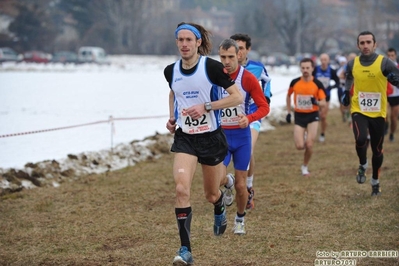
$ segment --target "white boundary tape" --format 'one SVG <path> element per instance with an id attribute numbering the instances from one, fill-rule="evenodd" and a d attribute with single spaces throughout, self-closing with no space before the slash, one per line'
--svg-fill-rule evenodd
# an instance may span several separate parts
<path id="1" fill-rule="evenodd" d="M 133 120 L 152 119 L 168 117 L 168 115 L 161 115 L 159 116 L 148 116 L 144 117 L 118 118 L 113 118 L 111 115 L 108 120 L 102 120 L 94 122 L 87 123 L 81 124 L 62 127 L 47 129 L 31 131 L 16 133 L 0 135 L 0 138 L 4 138 L 11 137 L 33 134 L 46 132 L 60 130 L 68 129 L 92 125 L 103 123 L 111 123 L 112 129 L 114 126 L 113 122 L 116 121 L 121 120 Z"/>

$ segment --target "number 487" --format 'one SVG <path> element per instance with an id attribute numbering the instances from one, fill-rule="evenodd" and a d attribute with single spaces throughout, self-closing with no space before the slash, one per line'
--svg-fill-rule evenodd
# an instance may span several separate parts
<path id="1" fill-rule="evenodd" d="M 362 99 L 360 103 L 361 105 L 370 107 L 372 106 L 376 106 L 378 102 L 378 99 Z"/>

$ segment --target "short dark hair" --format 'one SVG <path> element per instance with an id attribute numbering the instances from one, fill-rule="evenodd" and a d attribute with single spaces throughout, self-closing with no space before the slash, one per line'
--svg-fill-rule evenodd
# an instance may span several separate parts
<path id="1" fill-rule="evenodd" d="M 303 64 L 301 63 L 311 62 L 312 67 L 314 67 L 314 61 L 310 58 L 306 57 L 302 59 L 301 58 L 299 65 Z"/>
<path id="2" fill-rule="evenodd" d="M 368 35 L 372 35 L 372 40 L 373 38 L 374 44 L 376 42 L 375 37 L 373 33 L 369 31 L 363 31 L 360 33 L 359 34 L 357 38 L 357 45 L 359 45 L 359 37 L 361 36 Z"/>
<path id="3" fill-rule="evenodd" d="M 246 49 L 249 49 L 251 46 L 251 39 L 249 35 L 247 34 L 246 34 L 239 33 L 235 34 L 229 37 L 232 39 L 236 41 L 242 41 L 246 43 Z"/>
<path id="4" fill-rule="evenodd" d="M 237 54 L 239 50 L 239 48 L 235 40 L 231 39 L 226 39 L 224 40 L 223 40 L 219 46 L 219 49 L 222 49 L 227 51 L 230 47 L 234 47 Z"/>
<path id="5" fill-rule="evenodd" d="M 389 48 L 388 48 L 387 52 L 394 52 L 396 56 L 397 52 L 396 49 L 392 47 L 391 47 Z"/>

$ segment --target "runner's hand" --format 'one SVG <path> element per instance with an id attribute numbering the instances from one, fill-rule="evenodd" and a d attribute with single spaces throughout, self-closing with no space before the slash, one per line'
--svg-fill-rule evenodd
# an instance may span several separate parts
<path id="1" fill-rule="evenodd" d="M 193 119 L 200 119 L 202 115 L 206 112 L 204 104 L 198 104 L 193 106 L 192 106 L 186 109 L 187 114 Z"/>
<path id="2" fill-rule="evenodd" d="M 286 121 L 287 123 L 291 123 L 291 113 L 288 113 L 286 117 Z"/>
<path id="3" fill-rule="evenodd" d="M 343 93 L 342 98 L 341 96 L 341 101 L 342 105 L 347 106 L 349 106 L 350 102 L 350 97 L 348 89 L 347 91 L 346 89 Z"/>
<path id="4" fill-rule="evenodd" d="M 174 132 L 175 134 L 176 124 L 176 119 L 174 118 L 170 118 L 167 123 L 166 126 L 166 127 L 169 131 L 169 132 L 173 134 Z"/>
<path id="5" fill-rule="evenodd" d="M 319 104 L 316 98 L 315 97 L 311 97 L 311 102 L 313 105 L 317 105 L 318 107 Z"/>
<path id="6" fill-rule="evenodd" d="M 240 127 L 240 128 L 244 128 L 248 127 L 249 123 L 249 122 L 248 118 L 244 115 L 242 114 L 240 114 L 238 115 L 239 119 L 238 123 Z"/>

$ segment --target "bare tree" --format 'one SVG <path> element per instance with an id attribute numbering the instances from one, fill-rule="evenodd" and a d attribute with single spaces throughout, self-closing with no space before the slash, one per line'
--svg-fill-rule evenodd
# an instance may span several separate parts
<path id="1" fill-rule="evenodd" d="M 108 46 L 107 50 L 114 53 L 130 53 L 138 50 L 139 46 L 137 41 L 142 35 L 142 27 L 145 23 L 143 16 L 145 8 L 149 8 L 149 1 L 133 0 L 98 0 L 96 1 L 92 1 L 89 7 L 95 17 L 94 22 L 83 38 L 83 42 L 88 43 L 95 40 L 103 46 Z"/>
<path id="2" fill-rule="evenodd" d="M 308 31 L 306 30 L 315 19 L 317 14 L 317 1 L 313 0 L 300 0 L 296 1 L 283 0 L 279 1 L 271 1 L 270 5 L 264 7 L 267 20 L 273 28 L 275 32 L 280 39 L 283 45 L 289 54 L 294 54 L 297 52 L 303 52 L 305 44 L 304 34 Z"/>
<path id="3" fill-rule="evenodd" d="M 398 0 L 281 0 L 251 0 L 243 1 L 233 0 L 207 1 L 162 0 L 14 0 L 9 0 L 19 4 L 20 8 L 19 13 L 9 29 L 19 41 L 20 49 L 41 48 L 48 51 L 54 49 L 55 40 L 65 28 L 72 29 L 76 34 L 69 40 L 72 46 L 93 45 L 102 46 L 110 53 L 163 54 L 174 54 L 176 51 L 172 35 L 177 23 L 190 20 L 199 9 L 206 16 L 212 6 L 217 6 L 218 10 L 235 12 L 235 28 L 231 34 L 238 32 L 248 33 L 253 38 L 253 48 L 265 53 L 278 51 L 285 52 L 291 55 L 302 52 L 321 53 L 333 48 L 348 51 L 356 50 L 356 35 L 363 30 L 374 31 L 381 48 L 385 48 L 394 39 L 399 38 L 399 19 L 397 15 L 399 8 Z M 63 44 L 56 43 L 60 48 Z M 66 41 L 61 38 L 57 40 Z"/>

